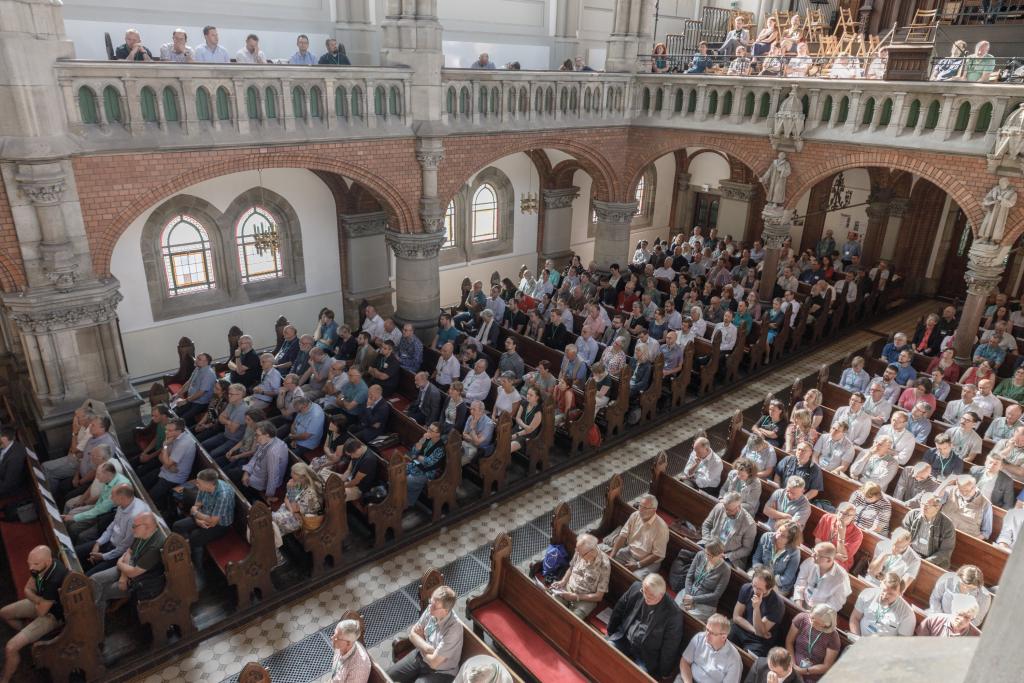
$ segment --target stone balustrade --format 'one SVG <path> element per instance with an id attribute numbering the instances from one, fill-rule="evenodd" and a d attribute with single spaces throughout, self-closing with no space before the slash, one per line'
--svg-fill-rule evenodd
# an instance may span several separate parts
<path id="1" fill-rule="evenodd" d="M 761 135 L 775 131 L 775 114 L 790 95 L 797 100 L 786 105 L 789 139 L 846 142 L 908 148 L 941 148 L 957 154 L 984 155 L 991 151 L 1001 124 L 1024 99 L 1024 86 L 955 82 L 900 82 L 748 77 L 446 69 L 441 70 L 441 126 L 453 132 L 554 129 L 627 124 Z M 59 61 L 56 67 L 72 132 L 78 136 L 83 152 L 139 148 L 286 142 L 409 135 L 417 113 L 410 111 L 411 69 L 376 67 L 300 67 L 279 65 L 131 64 L 120 62 Z M 792 118 L 802 119 L 793 132 Z"/>
<path id="2" fill-rule="evenodd" d="M 317 140 L 344 137 L 374 137 L 408 133 L 410 118 L 408 108 L 411 70 L 399 68 L 303 67 L 280 65 L 232 65 L 61 61 L 55 64 L 71 131 L 81 137 L 82 148 L 89 151 L 122 148 L 192 146 L 199 144 L 234 144 Z"/>
<path id="3" fill-rule="evenodd" d="M 642 75 L 635 77 L 634 120 L 645 125 L 749 134 L 769 132 L 773 118 L 785 99 L 794 93 L 798 103 L 794 111 L 803 113 L 801 139 L 835 141 L 918 149 L 941 149 L 960 154 L 987 155 L 1004 120 L 1024 99 L 1024 86 L 947 82 L 802 79 L 751 77 L 663 75 Z"/>

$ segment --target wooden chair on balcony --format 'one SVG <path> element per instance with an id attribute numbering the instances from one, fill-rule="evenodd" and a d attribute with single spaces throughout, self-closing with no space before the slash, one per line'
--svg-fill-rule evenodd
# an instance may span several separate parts
<path id="1" fill-rule="evenodd" d="M 754 13 L 750 11 L 738 10 L 733 10 L 730 14 L 728 25 L 728 30 L 732 30 L 735 26 L 735 22 L 738 17 L 744 18 L 746 27 L 750 34 L 752 39 L 756 34 L 757 28 L 757 24 Z"/>
<path id="2" fill-rule="evenodd" d="M 857 34 L 860 22 L 854 21 L 852 11 L 848 8 L 840 8 L 838 9 L 839 15 L 833 35 L 838 37 L 847 34 Z"/>
<path id="3" fill-rule="evenodd" d="M 906 43 L 933 43 L 935 38 L 938 10 L 917 10 L 911 22 L 907 28 Z"/>
<path id="4" fill-rule="evenodd" d="M 808 9 L 806 15 L 805 26 L 807 34 L 806 39 L 812 43 L 820 43 L 825 35 L 828 24 L 824 17 L 823 11 L 818 9 Z"/>

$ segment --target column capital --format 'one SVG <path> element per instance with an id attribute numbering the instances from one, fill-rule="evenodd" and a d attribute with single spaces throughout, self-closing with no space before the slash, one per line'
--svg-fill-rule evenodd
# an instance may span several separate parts
<path id="1" fill-rule="evenodd" d="M 676 174 L 677 191 L 684 192 L 690 189 L 691 174 L 686 172 L 680 172 Z"/>
<path id="2" fill-rule="evenodd" d="M 593 208 L 596 214 L 598 223 L 627 225 L 631 224 L 633 218 L 636 214 L 637 202 L 610 202 L 595 200 L 593 203 Z"/>
<path id="3" fill-rule="evenodd" d="M 727 180 L 720 180 L 719 187 L 723 198 L 745 202 L 750 202 L 754 194 L 754 185 Z"/>
<path id="4" fill-rule="evenodd" d="M 440 250 L 446 239 L 445 232 L 401 233 L 390 230 L 384 232 L 387 243 L 398 258 L 413 260 L 419 260 L 436 259 Z"/>
<path id="5" fill-rule="evenodd" d="M 889 203 L 888 213 L 890 218 L 901 218 L 905 216 L 909 208 L 910 202 L 910 198 L 894 198 Z"/>
<path id="6" fill-rule="evenodd" d="M 971 247 L 968 253 L 968 264 L 965 277 L 968 287 L 968 293 L 982 296 L 986 296 L 998 286 L 1004 272 L 1009 251 L 1009 247 L 985 242 L 975 242 Z"/>
<path id="7" fill-rule="evenodd" d="M 870 221 L 878 220 L 877 221 L 885 220 L 890 214 L 890 209 L 891 205 L 889 200 L 883 201 L 871 201 L 866 208 L 866 213 L 869 220 Z"/>
<path id="8" fill-rule="evenodd" d="M 15 177 L 20 191 L 36 206 L 56 205 L 61 201 L 67 187 L 67 179 L 59 163 L 44 163 L 40 164 L 18 164 Z"/>
<path id="9" fill-rule="evenodd" d="M 580 188 L 575 185 L 569 188 L 547 189 L 542 190 L 542 196 L 546 210 L 554 210 L 566 208 L 570 208 L 574 200 L 579 196 Z"/>
<path id="10" fill-rule="evenodd" d="M 383 234 L 388 227 L 388 219 L 384 211 L 370 213 L 341 215 L 340 218 L 345 234 L 348 238 L 355 238 L 366 237 Z"/>
<path id="11" fill-rule="evenodd" d="M 767 249 L 781 249 L 784 241 L 789 236 L 792 219 L 792 212 L 775 205 L 767 205 L 762 212 L 763 229 L 762 238 Z"/>
<path id="12" fill-rule="evenodd" d="M 2 300 L 10 312 L 10 318 L 23 333 L 44 334 L 99 324 L 115 319 L 117 306 L 123 297 L 119 289 L 119 283 L 114 277 L 102 282 L 97 281 L 91 286 L 78 288 L 69 296 L 55 296 L 51 293 L 6 294 Z"/>

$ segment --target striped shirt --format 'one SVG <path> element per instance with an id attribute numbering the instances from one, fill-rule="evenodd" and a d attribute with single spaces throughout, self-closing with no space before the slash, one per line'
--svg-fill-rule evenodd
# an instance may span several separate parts
<path id="1" fill-rule="evenodd" d="M 862 529 L 876 532 L 881 535 L 888 536 L 891 512 L 891 504 L 887 497 L 883 495 L 876 502 L 869 502 L 859 490 L 852 494 L 850 501 L 856 508 L 857 513 L 855 524 Z"/>
<path id="2" fill-rule="evenodd" d="M 197 503 L 201 503 L 200 510 L 206 515 L 219 518 L 218 526 L 229 526 L 233 521 L 235 502 L 234 491 L 230 484 L 222 480 L 217 480 L 214 492 L 208 493 L 200 489 L 197 496 Z"/>

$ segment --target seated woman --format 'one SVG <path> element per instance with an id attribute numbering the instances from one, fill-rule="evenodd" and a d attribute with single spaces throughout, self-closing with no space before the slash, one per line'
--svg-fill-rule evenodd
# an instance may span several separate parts
<path id="1" fill-rule="evenodd" d="M 515 375 L 510 371 L 506 371 L 496 380 L 497 386 L 497 393 L 491 416 L 496 423 L 502 413 L 509 413 L 513 419 L 515 418 L 520 406 L 521 397 L 515 386 Z"/>
<path id="2" fill-rule="evenodd" d="M 801 560 L 800 546 L 801 534 L 799 525 L 794 522 L 785 522 L 772 532 L 767 532 L 762 535 L 758 542 L 751 560 L 751 568 L 761 565 L 773 573 L 780 592 L 787 596 L 791 595 L 796 581 Z"/>
<path id="3" fill-rule="evenodd" d="M 541 409 L 543 401 L 540 390 L 532 385 L 526 392 L 526 402 L 519 414 L 515 416 L 512 436 L 511 451 L 515 452 L 525 449 L 527 443 L 539 434 L 543 419 Z"/>
<path id="4" fill-rule="evenodd" d="M 555 414 L 554 418 L 556 427 L 566 422 L 566 417 L 573 408 L 575 401 L 575 396 L 570 379 L 564 374 L 559 377 L 557 382 L 551 393 L 551 400 L 554 401 Z"/>
<path id="5" fill-rule="evenodd" d="M 800 675 L 805 683 L 815 683 L 828 672 L 837 659 L 842 647 L 841 639 L 836 627 L 837 620 L 835 610 L 827 604 L 816 605 L 810 612 L 802 612 L 793 618 L 786 639 L 786 648 L 793 657 L 794 665 L 793 670 Z"/>
<path id="6" fill-rule="evenodd" d="M 928 316 L 923 323 L 918 326 L 912 340 L 912 346 L 915 351 L 924 355 L 933 356 L 937 355 L 939 352 L 942 336 L 937 327 L 939 320 L 939 316 L 933 313 Z"/>
<path id="7" fill-rule="evenodd" d="M 634 351 L 636 363 L 635 367 L 630 379 L 629 392 L 631 402 L 638 398 L 649 387 L 652 376 L 652 366 L 649 356 L 649 346 L 639 343 Z"/>
<path id="8" fill-rule="evenodd" d="M 947 348 L 937 357 L 932 360 L 928 365 L 927 372 L 932 373 L 937 370 L 941 371 L 945 380 L 950 383 L 959 383 L 961 372 L 961 368 L 955 361 L 955 351 L 951 348 Z"/>
<path id="9" fill-rule="evenodd" d="M 1024 365 L 1016 369 L 1012 377 L 1001 380 L 993 392 L 997 396 L 1008 398 L 1014 401 L 1020 402 L 1024 401 Z"/>
<path id="10" fill-rule="evenodd" d="M 812 446 L 816 442 L 819 435 L 813 426 L 811 413 L 807 409 L 800 408 L 794 410 L 792 414 L 792 421 L 786 429 L 785 440 L 785 450 L 789 452 L 795 452 L 797 444 L 804 441 L 809 442 Z"/>
<path id="11" fill-rule="evenodd" d="M 951 52 L 949 56 L 941 59 L 937 62 L 931 74 L 931 80 L 941 81 L 958 80 L 962 79 L 965 62 L 965 57 L 967 54 L 967 43 L 963 40 L 956 40 L 951 47 Z"/>
<path id="12" fill-rule="evenodd" d="M 898 402 L 898 406 L 902 409 L 908 412 L 912 411 L 917 404 L 922 401 L 928 403 L 933 414 L 937 406 L 937 400 L 934 394 L 931 380 L 927 378 L 921 378 L 912 382 L 910 386 L 901 393 Z"/>
<path id="13" fill-rule="evenodd" d="M 271 514 L 275 532 L 275 543 L 278 548 L 283 544 L 283 536 L 294 532 L 302 528 L 317 529 L 323 521 L 324 506 L 323 482 L 310 466 L 300 462 L 291 466 L 291 477 L 287 483 L 285 498 L 282 505 Z"/>
<path id="14" fill-rule="evenodd" d="M 736 492 L 740 494 L 742 506 L 755 520 L 759 509 L 762 486 L 761 480 L 758 476 L 757 467 L 754 462 L 746 458 L 741 457 L 732 462 L 732 469 L 726 479 L 719 492 L 719 499 L 723 498 L 727 493 Z"/>
<path id="15" fill-rule="evenodd" d="M 407 508 L 414 506 L 429 481 L 436 479 L 444 470 L 446 449 L 442 438 L 441 425 L 435 421 L 427 427 L 426 431 L 409 452 L 409 460 L 406 465 L 407 475 Z"/>
<path id="16" fill-rule="evenodd" d="M 983 319 L 981 327 L 986 330 L 990 330 L 995 329 L 996 323 L 1001 322 L 1005 322 L 1008 328 L 1012 329 L 1010 321 L 1010 313 L 1009 308 L 1005 305 L 1001 305 L 996 307 L 994 311 Z"/>
<path id="17" fill-rule="evenodd" d="M 687 570 L 683 587 L 678 592 L 675 599 L 676 604 L 690 615 L 702 620 L 705 620 L 717 611 L 719 601 L 728 585 L 731 572 L 730 566 L 726 559 L 725 549 L 722 542 L 716 539 L 707 543 L 694 557 Z"/>
<path id="18" fill-rule="evenodd" d="M 806 391 L 803 398 L 794 405 L 793 412 L 800 409 L 808 411 L 811 415 L 811 426 L 818 431 L 823 418 L 822 402 L 823 398 L 821 392 L 817 389 L 812 388 Z"/>
<path id="19" fill-rule="evenodd" d="M 777 20 L 773 15 L 767 18 L 765 25 L 759 32 L 752 47 L 752 53 L 755 58 L 769 53 L 772 49 L 780 41 L 780 34 Z"/>
<path id="20" fill-rule="evenodd" d="M 255 439 L 256 435 L 256 426 L 265 419 L 265 412 L 259 408 L 251 408 L 246 411 L 245 422 L 245 430 L 239 442 L 234 445 L 222 456 L 215 456 L 214 459 L 223 469 L 232 464 L 249 458 L 255 453 L 257 446 Z"/>
<path id="21" fill-rule="evenodd" d="M 785 76 L 793 78 L 800 78 L 807 77 L 813 64 L 813 58 L 810 56 L 809 49 L 806 42 L 798 42 L 796 49 L 796 56 L 790 58 L 786 65 Z M 830 277 L 834 276 L 834 270 L 832 274 L 825 277 Z"/>
<path id="22" fill-rule="evenodd" d="M 829 78 L 834 79 L 856 79 L 861 77 L 861 70 L 858 58 L 852 56 L 846 52 L 841 52 L 834 60 L 829 71 Z"/>
<path id="23" fill-rule="evenodd" d="M 868 481 L 850 496 L 850 501 L 854 506 L 856 513 L 854 523 L 860 528 L 884 536 L 888 536 L 891 511 L 891 502 L 882 492 L 881 486 L 872 481 Z"/>
<path id="24" fill-rule="evenodd" d="M 801 17 L 799 13 L 794 13 L 790 18 L 789 22 L 783 32 L 782 37 L 790 42 L 795 46 L 804 40 L 804 29 L 802 25 Z"/>
<path id="25" fill-rule="evenodd" d="M 668 329 L 667 323 L 663 309 L 659 308 L 655 313 L 654 320 L 649 324 L 648 331 L 650 337 L 660 342 L 664 341 L 664 336 Z"/>
<path id="26" fill-rule="evenodd" d="M 665 73 L 669 71 L 669 63 L 667 57 L 667 49 L 665 44 L 659 41 L 654 48 L 652 58 L 651 73 Z"/>
<path id="27" fill-rule="evenodd" d="M 777 297 L 772 299 L 772 307 L 766 317 L 769 330 L 767 339 L 769 346 L 772 345 L 775 339 L 778 335 L 785 318 L 785 313 L 782 309 L 782 299 Z"/>
<path id="28" fill-rule="evenodd" d="M 462 430 L 468 417 L 469 405 L 464 399 L 464 388 L 461 381 L 455 380 L 449 387 L 446 397 L 443 402 L 441 411 L 442 425 L 442 435 L 446 435 L 453 429 Z"/>
<path id="29" fill-rule="evenodd" d="M 991 361 L 987 360 L 982 360 L 979 364 L 968 369 L 961 377 L 960 385 L 971 384 L 976 386 L 980 380 L 986 379 L 990 379 L 994 382 L 997 381 L 995 370 L 993 369 Z"/>
<path id="30" fill-rule="evenodd" d="M 323 454 L 314 458 L 310 463 L 310 467 L 319 475 L 326 476 L 325 470 L 332 470 L 340 473 L 345 471 L 348 466 L 348 461 L 343 452 L 343 448 L 347 437 L 346 431 L 347 419 L 342 413 L 330 417 L 322 450 Z"/>
<path id="31" fill-rule="evenodd" d="M 207 405 L 207 409 L 193 427 L 192 431 L 197 441 L 201 442 L 223 431 L 223 426 L 218 419 L 227 404 L 230 381 L 226 378 L 221 378 L 215 381 L 213 389 L 213 397 Z"/>
<path id="32" fill-rule="evenodd" d="M 784 405 L 779 399 L 773 399 L 769 402 L 768 413 L 762 416 L 751 430 L 755 434 L 761 436 L 765 441 L 774 446 L 781 447 L 786 434 L 787 424 L 783 414 Z"/>

